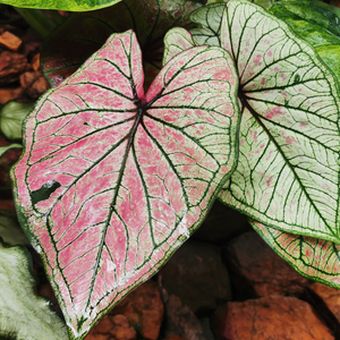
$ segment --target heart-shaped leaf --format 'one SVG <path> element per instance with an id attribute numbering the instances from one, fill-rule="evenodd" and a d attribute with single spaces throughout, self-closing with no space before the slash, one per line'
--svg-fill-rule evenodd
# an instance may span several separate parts
<path id="1" fill-rule="evenodd" d="M 340 246 L 327 241 L 311 238 L 290 234 L 271 228 L 257 222 L 252 222 L 252 226 L 273 249 L 276 253 L 284 259 L 301 274 L 311 279 L 319 281 L 337 288 L 340 288 Z"/>
<path id="2" fill-rule="evenodd" d="M 338 164 L 339 146 L 339 92 L 336 81 L 329 70 L 319 59 L 312 48 L 303 41 L 295 37 L 284 23 L 267 13 L 259 7 L 248 2 L 231 0 L 226 4 L 211 5 L 197 10 L 192 17 L 193 21 L 202 27 L 192 30 L 195 43 L 221 46 L 233 55 L 240 80 L 239 98 L 242 106 L 239 140 L 239 160 L 235 171 L 219 197 L 226 203 L 247 214 L 254 219 L 273 227 L 289 233 L 298 234 L 325 239 L 336 243 L 340 243 L 339 194 L 339 168 Z"/>
<path id="3" fill-rule="evenodd" d="M 115 304 L 133 288 L 151 276 L 200 224 L 225 178 L 233 166 L 235 158 L 236 129 L 239 119 L 236 97 L 238 83 L 231 59 L 224 49 L 204 46 L 192 48 L 178 55 L 162 69 L 144 96 L 143 73 L 140 49 L 134 34 L 130 31 L 123 34 L 116 34 L 72 76 L 58 87 L 44 95 L 26 122 L 25 151 L 12 173 L 17 186 L 16 201 L 19 214 L 25 219 L 35 247 L 43 256 L 47 271 L 56 292 L 67 323 L 75 336 L 84 336 L 91 326 L 107 309 Z"/>
<path id="4" fill-rule="evenodd" d="M 1 0 L 0 3 L 11 5 L 16 7 L 27 8 L 49 9 L 53 9 L 69 11 L 85 11 L 94 10 L 100 8 L 111 6 L 122 0 L 51 0 L 47 1 L 43 0 Z"/>

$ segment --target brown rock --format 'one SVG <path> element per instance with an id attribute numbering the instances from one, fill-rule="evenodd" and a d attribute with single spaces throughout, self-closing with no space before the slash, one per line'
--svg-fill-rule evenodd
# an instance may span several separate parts
<path id="1" fill-rule="evenodd" d="M 111 329 L 113 328 L 113 324 L 112 321 L 109 316 L 107 316 L 103 318 L 96 327 L 96 332 L 99 333 L 104 333 L 102 334 L 110 333 Z"/>
<path id="2" fill-rule="evenodd" d="M 21 45 L 22 44 L 22 40 L 18 37 L 12 33 L 8 31 L 5 31 L 0 34 L 0 44 L 7 48 L 8 49 L 15 51 L 17 51 Z"/>
<path id="3" fill-rule="evenodd" d="M 20 83 L 22 87 L 26 89 L 27 88 L 32 85 L 35 80 L 39 77 L 39 74 L 37 72 L 33 71 L 27 71 L 29 72 L 24 72 L 24 73 L 20 75 Z"/>
<path id="4" fill-rule="evenodd" d="M 254 232 L 247 232 L 238 237 L 228 244 L 225 254 L 226 261 L 228 262 L 228 267 L 233 273 L 232 277 L 236 293 L 244 295 L 248 293 L 248 295 L 261 297 L 273 295 L 294 295 L 302 293 L 305 287 L 309 284 L 308 280 L 304 278 L 291 268 L 288 264 L 272 251 L 270 247 L 266 245 L 264 241 Z"/>
<path id="5" fill-rule="evenodd" d="M 111 332 L 113 339 L 118 340 L 133 340 L 137 338 L 137 335 L 135 329 L 130 325 L 128 320 L 126 316 L 117 314 L 119 315 L 112 316 L 113 327 L 114 326 Z"/>
<path id="6" fill-rule="evenodd" d="M 178 297 L 174 295 L 171 295 L 166 303 L 166 321 L 165 340 L 175 339 L 182 340 L 207 340 L 204 336 L 203 330 L 199 321 L 193 312 L 189 307 L 184 305 Z"/>
<path id="7" fill-rule="evenodd" d="M 25 89 L 26 93 L 32 98 L 36 98 L 38 97 L 47 90 L 49 86 L 47 81 L 41 73 L 42 72 L 36 71 L 30 71 L 23 73 L 20 77 L 20 82 L 21 86 Z"/>
<path id="8" fill-rule="evenodd" d="M 273 296 L 252 300 L 248 300 L 244 302 L 231 302 L 217 312 L 215 319 L 215 327 L 217 339 L 234 340 L 246 339 L 259 340 L 298 340 L 330 340 L 335 338 L 327 328 L 317 317 L 309 304 L 294 297 Z"/>
<path id="9" fill-rule="evenodd" d="M 328 308 L 329 310 L 334 316 L 338 321 L 340 324 L 340 290 L 335 289 L 319 283 L 314 283 L 309 287 L 324 303 Z"/>
<path id="10" fill-rule="evenodd" d="M 33 70 L 36 71 L 40 70 L 40 62 L 41 64 L 40 60 L 41 59 L 40 57 L 40 53 L 36 53 L 33 57 L 31 63 Z"/>
<path id="11" fill-rule="evenodd" d="M 23 91 L 21 87 L 17 87 L 13 88 L 0 88 L 0 103 L 1 105 L 5 104 L 10 101 L 18 98 L 22 95 Z"/>
<path id="12" fill-rule="evenodd" d="M 184 304 L 189 306 L 195 312 L 203 312 L 215 309 L 219 300 L 231 300 L 231 295 L 229 277 L 227 269 L 222 262 L 219 247 L 207 243 L 195 241 L 190 241 L 183 245 L 164 267 L 160 273 L 162 285 L 169 293 L 178 296 Z"/>
<path id="13" fill-rule="evenodd" d="M 88 336 L 85 337 L 85 340 L 111 340 L 109 335 L 96 334 L 91 332 Z"/>
<path id="14" fill-rule="evenodd" d="M 7 84 L 18 80 L 19 75 L 30 67 L 27 61 L 26 57 L 21 54 L 14 52 L 8 51 L 0 52 L 0 83 Z"/>
<path id="15" fill-rule="evenodd" d="M 123 315 L 118 315 L 112 316 L 108 315 L 103 318 L 91 331 L 85 338 L 85 340 L 136 340 L 136 332 L 132 326 L 129 323 L 128 319 Z"/>
<path id="16" fill-rule="evenodd" d="M 139 330 L 144 339 L 155 340 L 158 338 L 163 317 L 164 309 L 159 288 L 156 282 L 148 281 L 128 295 L 124 301 L 114 309 L 113 314 L 123 314 L 128 320 L 130 324 L 134 326 L 134 328 Z"/>

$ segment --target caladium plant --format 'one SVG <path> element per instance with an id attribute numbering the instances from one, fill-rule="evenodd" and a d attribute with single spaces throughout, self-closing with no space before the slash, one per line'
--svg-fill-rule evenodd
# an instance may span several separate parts
<path id="1" fill-rule="evenodd" d="M 17 188 L 16 199 L 19 215 L 23 219 L 34 246 L 44 259 L 47 272 L 56 291 L 68 325 L 74 336 L 83 337 L 103 312 L 122 298 L 128 291 L 151 276 L 179 245 L 184 242 L 202 221 L 221 185 L 235 163 L 236 130 L 239 118 L 236 96 L 238 82 L 231 58 L 224 49 L 213 47 L 194 47 L 178 55 L 163 68 L 146 93 L 144 93 L 141 53 L 134 33 L 116 34 L 72 76 L 58 87 L 44 95 L 26 122 L 25 139 L 25 150 L 13 173 Z"/>
<path id="2" fill-rule="evenodd" d="M 165 38 L 164 65 L 145 93 L 142 52 L 133 31 L 115 34 L 72 75 L 42 97 L 26 120 L 24 136 L 24 151 L 12 174 L 18 215 L 34 247 L 40 254 L 64 315 L 71 338 L 83 338 L 95 322 L 131 290 L 154 274 L 167 259 L 191 234 L 203 220 L 216 197 L 247 215 L 254 228 L 274 250 L 303 275 L 340 288 L 339 166 L 339 82 L 310 45 L 294 34 L 288 26 L 256 5 L 241 0 L 203 6 L 191 15 L 194 27 L 190 31 L 180 28 L 170 29 Z M 144 19 L 137 26 L 138 36 L 143 37 Z M 66 71 L 61 63 L 61 70 L 51 68 L 51 74 L 57 77 L 60 70 Z M 142 46 L 148 46 L 147 34 L 142 40 Z M 267 7 L 273 1 L 257 1 Z M 167 2 L 157 1 L 159 9 Z M 126 0 L 120 6 L 134 2 Z"/>

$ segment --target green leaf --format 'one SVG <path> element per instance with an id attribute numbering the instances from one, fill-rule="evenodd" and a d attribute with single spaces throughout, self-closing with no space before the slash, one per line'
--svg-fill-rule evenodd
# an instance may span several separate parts
<path id="1" fill-rule="evenodd" d="M 269 10 L 272 14 L 286 22 L 294 32 L 301 38 L 314 46 L 314 47 L 319 46 L 333 44 L 340 44 L 340 27 L 339 29 L 340 18 L 338 13 L 332 10 L 332 6 L 328 6 L 325 10 L 323 7 L 325 3 L 317 1 L 307 2 L 298 0 L 300 1 L 281 1 L 274 4 Z"/>
<path id="2" fill-rule="evenodd" d="M 68 338 L 65 327 L 60 319 L 49 309 L 48 302 L 41 298 L 36 296 L 34 292 L 35 286 L 31 273 L 31 266 L 28 252 L 21 247 L 12 247 L 6 248 L 0 244 L 0 337 L 11 336 L 18 340 L 39 340 L 43 339 L 54 340 L 64 340 Z"/>
<path id="3" fill-rule="evenodd" d="M 196 43 L 222 46 L 234 57 L 240 80 L 239 98 L 242 105 L 242 114 L 239 138 L 239 160 L 236 168 L 220 197 L 224 202 L 245 213 L 252 218 L 275 228 L 290 233 L 325 239 L 336 243 L 340 243 L 339 194 L 339 167 L 338 163 L 339 147 L 339 93 L 336 81 L 328 69 L 320 60 L 312 48 L 303 41 L 295 36 L 285 24 L 259 7 L 244 1 L 231 1 L 226 5 L 221 4 L 208 6 L 195 11 L 191 19 L 202 27 L 192 30 L 193 38 Z"/>
<path id="4" fill-rule="evenodd" d="M 2 239 L 6 244 L 11 245 L 26 245 L 30 243 L 28 241 L 15 218 L 11 216 L 1 215 L 0 216 L 0 239 Z"/>
<path id="5" fill-rule="evenodd" d="M 286 233 L 269 227 L 257 222 L 251 222 L 252 226 L 275 252 L 285 260 L 297 271 L 302 275 L 310 279 L 318 281 L 336 288 L 340 289 L 340 246 L 333 243 L 318 239 L 310 238 Z"/>
<path id="6" fill-rule="evenodd" d="M 20 15 L 35 32 L 39 34 L 41 38 L 46 38 L 58 27 L 68 18 L 55 11 L 50 11 L 34 9 L 16 8 L 16 10 Z"/>
<path id="7" fill-rule="evenodd" d="M 33 103 L 23 103 L 12 101 L 1 108 L 0 113 L 0 130 L 4 135 L 7 138 L 11 140 L 20 140 L 22 137 L 22 128 L 23 122 L 27 115 L 33 108 Z"/>
<path id="8" fill-rule="evenodd" d="M 6 153 L 4 152 L 6 152 L 11 149 L 16 148 L 21 148 L 23 147 L 19 144 L 9 144 L 11 145 L 4 146 L 0 146 L 0 157 Z"/>
<path id="9" fill-rule="evenodd" d="M 330 68 L 337 78 L 338 79 L 338 83 L 340 83 L 340 61 L 339 63 L 340 57 L 340 44 L 338 45 L 327 45 L 316 48 L 316 50 L 319 55 L 326 64 Z"/>
<path id="10" fill-rule="evenodd" d="M 270 12 L 277 17 L 285 21 L 298 36 L 315 47 L 316 51 L 321 58 L 337 77 L 340 81 L 340 67 L 339 63 L 340 39 L 340 10 L 321 1 L 300 1 L 281 1 L 276 3 L 270 8 Z"/>
<path id="11" fill-rule="evenodd" d="M 48 9 L 58 10 L 73 11 L 88 11 L 106 7 L 111 6 L 117 3 L 122 0 L 1 0 L 0 3 L 16 7 L 25 8 Z"/>
<path id="12" fill-rule="evenodd" d="M 304 21 L 309 24 L 336 36 L 340 36 L 340 10 L 333 6 L 328 5 L 322 1 L 310 0 L 282 0 L 274 3 L 273 6 L 268 10 L 277 17 L 286 20 L 295 33 L 300 33 L 301 37 L 303 37 L 303 31 L 298 25 L 298 21 Z"/>

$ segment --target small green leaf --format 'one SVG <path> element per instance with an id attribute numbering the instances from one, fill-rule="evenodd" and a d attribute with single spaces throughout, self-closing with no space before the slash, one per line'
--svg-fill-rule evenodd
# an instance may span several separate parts
<path id="1" fill-rule="evenodd" d="M 54 10 L 77 11 L 88 11 L 106 7 L 111 6 L 117 3 L 122 0 L 46 0 L 1 0 L 0 3 L 16 7 L 25 8 L 48 9 Z"/>
<path id="2" fill-rule="evenodd" d="M 30 243 L 28 241 L 15 218 L 11 216 L 1 215 L 0 216 L 0 239 L 2 239 L 6 244 L 11 245 L 26 245 Z"/>
<path id="3" fill-rule="evenodd" d="M 315 1 L 309 2 L 298 0 L 300 1 L 281 1 L 274 4 L 270 9 L 270 13 L 285 21 L 298 36 L 313 46 L 318 54 L 325 63 L 333 72 L 340 81 L 340 66 L 339 62 L 340 54 L 340 10 L 321 1 Z"/>
<path id="4" fill-rule="evenodd" d="M 208 6 L 198 10 L 193 15 L 191 19 L 201 27 L 192 31 L 195 43 L 222 46 L 232 55 L 238 70 L 240 81 L 239 98 L 242 104 L 242 115 L 239 138 L 240 151 L 238 164 L 228 184 L 219 196 L 223 201 L 253 218 L 280 230 L 290 233 L 325 239 L 336 243 L 340 243 L 339 206 L 339 175 L 338 157 L 340 150 L 338 121 L 339 117 L 339 92 L 336 80 L 311 47 L 295 36 L 285 24 L 259 7 L 248 2 L 231 0 L 227 3 Z"/>
<path id="5" fill-rule="evenodd" d="M 280 18 L 288 21 L 288 23 L 297 34 L 300 30 L 298 26 L 295 27 L 295 23 L 302 20 L 322 30 L 326 30 L 330 33 L 336 36 L 340 36 L 340 10 L 333 6 L 331 6 L 322 1 L 310 0 L 282 0 L 274 3 L 273 6 L 269 9 L 271 13 Z"/>
<path id="6" fill-rule="evenodd" d="M 340 246 L 333 243 L 322 240 L 305 237 L 286 233 L 269 227 L 257 222 L 251 222 L 252 226 L 275 252 L 285 260 L 297 271 L 302 275 L 310 279 L 318 281 L 336 288 L 340 289 Z"/>
<path id="7" fill-rule="evenodd" d="M 30 112 L 33 107 L 33 103 L 23 103 L 12 101 L 1 108 L 0 113 L 0 130 L 4 135 L 7 138 L 11 140 L 20 140 L 22 137 L 22 128 L 23 122 L 28 113 Z"/>
<path id="8" fill-rule="evenodd" d="M 9 144 L 11 145 L 1 146 L 0 147 L 0 157 L 6 152 L 11 149 L 16 148 L 21 148 L 23 147 L 19 144 Z"/>
<path id="9" fill-rule="evenodd" d="M 64 340 L 68 339 L 65 327 L 62 322 L 48 307 L 48 302 L 34 294 L 35 285 L 31 273 L 31 269 L 29 255 L 22 247 L 12 247 L 6 248 L 0 244 L 0 338 L 8 336 L 11 336 L 19 340 L 40 340 L 44 339 L 53 340 Z"/>

